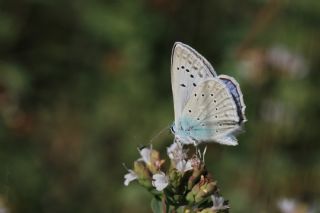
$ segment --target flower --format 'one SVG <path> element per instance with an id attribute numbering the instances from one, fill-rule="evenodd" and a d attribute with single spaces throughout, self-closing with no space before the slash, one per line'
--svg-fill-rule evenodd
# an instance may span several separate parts
<path id="1" fill-rule="evenodd" d="M 148 165 L 152 164 L 151 163 L 151 156 L 152 148 L 145 148 L 147 147 L 144 148 L 140 150 L 139 150 L 141 157 L 140 159 L 137 160 L 141 160 L 143 161 Z"/>
<path id="2" fill-rule="evenodd" d="M 183 149 L 183 145 L 182 144 L 178 142 L 174 142 L 171 146 L 167 148 L 167 153 L 170 159 L 174 161 L 178 161 L 183 160 L 187 158 L 187 153 L 186 155 L 187 150 Z"/>
<path id="3" fill-rule="evenodd" d="M 130 182 L 138 178 L 137 174 L 132 170 L 129 169 L 128 172 L 130 173 L 128 173 L 123 177 L 125 178 L 124 185 L 127 186 L 128 186 Z"/>
<path id="4" fill-rule="evenodd" d="M 152 184 L 155 188 L 156 186 L 156 190 L 161 191 L 168 186 L 169 182 L 169 178 L 164 174 L 166 173 L 160 172 L 158 173 L 153 175 L 152 180 L 153 178 Z"/>
<path id="5" fill-rule="evenodd" d="M 229 209 L 229 206 L 228 205 L 224 205 L 224 198 L 220 196 L 216 195 L 212 195 L 211 197 L 213 204 L 212 208 L 214 211 L 223 210 Z"/>
<path id="6" fill-rule="evenodd" d="M 144 162 L 147 167 L 149 171 L 153 174 L 154 174 L 160 170 L 163 165 L 165 161 L 166 160 L 161 159 L 160 157 L 160 153 L 156 150 L 152 149 L 152 146 L 149 148 L 146 147 L 138 151 L 140 152 L 141 158 L 138 159 L 139 162 Z"/>
<path id="7" fill-rule="evenodd" d="M 281 212 L 284 213 L 294 213 L 297 205 L 295 200 L 291 199 L 289 199 L 285 198 L 278 202 L 278 206 Z"/>
<path id="8" fill-rule="evenodd" d="M 185 172 L 193 169 L 191 160 L 186 161 L 185 159 L 187 158 L 187 150 L 185 149 L 183 149 L 183 145 L 182 144 L 178 142 L 174 142 L 171 146 L 167 148 L 167 153 L 169 157 L 172 161 L 173 166 L 180 172 L 183 173 Z"/>
<path id="9" fill-rule="evenodd" d="M 193 169 L 192 162 L 191 160 L 185 161 L 187 160 L 180 160 L 182 161 L 178 161 L 175 166 L 175 167 L 179 172 L 183 173 L 185 172 Z"/>

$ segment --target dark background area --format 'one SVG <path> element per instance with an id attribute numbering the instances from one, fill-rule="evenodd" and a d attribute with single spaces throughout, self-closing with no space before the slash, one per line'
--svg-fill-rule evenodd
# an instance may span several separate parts
<path id="1" fill-rule="evenodd" d="M 127 172 L 122 166 L 123 161 L 131 168 L 131 163 L 138 158 L 137 145 L 150 143 L 150 139 L 173 121 L 173 110 L 170 73 L 170 56 L 173 43 L 179 41 L 189 44 L 206 57 L 219 73 L 233 76 L 240 82 L 247 108 L 246 112 L 248 120 L 244 133 L 239 136 L 240 145 L 231 147 L 214 144 L 209 144 L 206 163 L 218 182 L 223 196 L 229 200 L 233 212 L 278 212 L 277 203 L 284 198 L 292 198 L 308 209 L 319 205 L 320 189 L 319 121 L 320 115 L 319 87 L 320 83 L 319 63 L 320 53 L 320 2 L 315 0 L 300 1 L 262 0 L 234 1 L 215 1 L 167 0 L 69 1 L 14 0 L 0 2 L 0 208 L 5 212 L 18 213 L 53 212 L 150 212 L 149 204 L 151 197 L 144 189 L 133 183 L 128 187 L 123 187 L 123 175 Z M 154 139 L 154 148 L 164 150 L 173 140 L 169 130 Z"/>

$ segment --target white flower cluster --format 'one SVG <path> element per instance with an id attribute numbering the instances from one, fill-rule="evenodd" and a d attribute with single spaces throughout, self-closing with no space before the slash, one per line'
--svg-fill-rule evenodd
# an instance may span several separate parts
<path id="1" fill-rule="evenodd" d="M 174 142 L 174 143 L 170 145 L 171 146 L 167 148 L 167 152 L 168 156 L 171 160 L 174 167 L 178 172 L 183 173 L 185 172 L 193 169 L 193 165 L 197 164 L 201 160 L 197 159 L 199 158 L 187 159 L 187 154 L 188 150 L 184 149 L 182 144 L 178 142 Z M 153 174 L 152 179 L 152 184 L 158 191 L 162 191 L 164 189 L 168 186 L 169 182 L 168 176 L 162 171 L 159 170 L 157 173 Z M 144 148 L 140 150 L 139 151 L 139 152 L 141 156 L 138 160 L 138 161 L 142 161 L 147 165 L 148 165 L 152 164 L 151 160 L 152 148 Z M 128 170 L 128 173 L 124 176 L 125 178 L 124 185 L 128 186 L 129 183 L 134 180 L 138 178 L 137 174 L 132 170 Z"/>
<path id="2" fill-rule="evenodd" d="M 184 148 L 182 144 L 176 141 L 167 148 L 167 154 L 171 164 L 164 166 L 165 160 L 160 158 L 160 153 L 151 147 L 145 147 L 139 150 L 140 156 L 134 163 L 134 167 L 132 170 L 127 168 L 128 172 L 124 177 L 124 185 L 127 186 L 132 181 L 137 180 L 140 185 L 148 189 L 155 197 L 158 202 L 162 202 L 161 199 L 170 200 L 170 205 L 174 206 L 174 208 L 180 208 L 184 211 L 195 213 L 227 213 L 229 208 L 227 204 L 219 194 L 219 190 L 216 183 L 211 174 L 207 171 L 204 160 L 206 150 L 205 148 L 202 154 L 196 146 L 195 152 L 192 157 L 188 157 L 188 150 Z M 199 208 L 199 204 L 201 204 L 201 208 Z"/>

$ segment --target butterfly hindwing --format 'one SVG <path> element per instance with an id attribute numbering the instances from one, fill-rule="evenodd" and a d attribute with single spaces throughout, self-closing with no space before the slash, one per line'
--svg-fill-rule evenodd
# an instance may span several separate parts
<path id="1" fill-rule="evenodd" d="M 232 77 L 225 75 L 218 75 L 219 79 L 223 81 L 226 86 L 227 86 L 229 91 L 233 97 L 237 106 L 238 112 L 238 114 L 240 118 L 240 123 L 247 121 L 245 115 L 245 109 L 246 107 L 244 103 L 243 96 L 242 92 L 241 92 L 239 83 Z"/>
<path id="2" fill-rule="evenodd" d="M 189 99 L 193 89 L 202 82 L 206 80 L 217 76 L 215 71 L 207 60 L 197 52 L 189 46 L 179 42 L 176 42 L 172 50 L 171 69 L 172 88 L 174 101 L 175 120 L 179 119 L 185 105 Z"/>
<path id="3" fill-rule="evenodd" d="M 193 139 L 195 143 L 215 141 L 216 142 L 231 145 L 235 145 L 238 143 L 232 134 L 240 128 L 239 122 L 240 118 L 237 111 L 237 106 L 225 83 L 218 78 L 215 78 L 205 81 L 194 89 L 191 96 L 186 105 L 181 116 L 178 127 L 179 131 L 184 132 L 179 134 L 190 136 Z"/>

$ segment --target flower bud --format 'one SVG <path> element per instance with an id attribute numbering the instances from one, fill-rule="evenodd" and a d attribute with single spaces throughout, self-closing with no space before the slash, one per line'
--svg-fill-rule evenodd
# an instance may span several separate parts
<path id="1" fill-rule="evenodd" d="M 205 199 L 210 195 L 214 193 L 217 189 L 216 182 L 211 181 L 202 175 L 201 178 L 201 179 L 197 184 L 193 186 L 192 190 L 187 194 L 186 199 L 189 203 L 197 203 L 201 202 Z"/>
<path id="2" fill-rule="evenodd" d="M 170 184 L 174 187 L 172 188 L 177 188 L 181 185 L 182 175 L 183 174 L 179 173 L 176 169 L 173 168 L 169 170 L 169 178 Z"/>
<path id="3" fill-rule="evenodd" d="M 198 193 L 200 189 L 200 185 L 199 183 L 195 185 L 194 186 L 190 192 L 186 195 L 186 200 L 191 204 L 195 203 L 195 198 Z"/>
<path id="4" fill-rule="evenodd" d="M 206 183 L 204 185 L 200 186 L 200 190 L 199 191 L 196 195 L 195 197 L 195 201 L 196 203 L 200 202 L 204 199 L 205 199 L 212 194 L 217 190 L 216 182 L 210 182 Z"/>
<path id="5" fill-rule="evenodd" d="M 206 173 L 206 169 L 204 165 L 202 164 L 200 164 L 199 167 L 194 167 L 192 174 L 189 178 L 188 183 L 188 190 L 191 190 L 192 188 L 195 184 L 196 183 L 200 180 L 201 175 L 204 175 Z"/>
<path id="6" fill-rule="evenodd" d="M 134 164 L 134 172 L 136 173 L 138 180 L 139 183 L 143 186 L 147 188 L 151 188 L 152 186 L 152 180 L 151 175 L 144 162 L 140 161 L 135 161 Z"/>
<path id="7" fill-rule="evenodd" d="M 152 174 L 154 174 L 158 172 L 161 168 L 165 161 L 160 158 L 160 153 L 156 150 L 152 149 L 150 155 L 150 162 L 151 160 L 150 164 L 147 164 L 148 169 L 150 170 Z"/>

